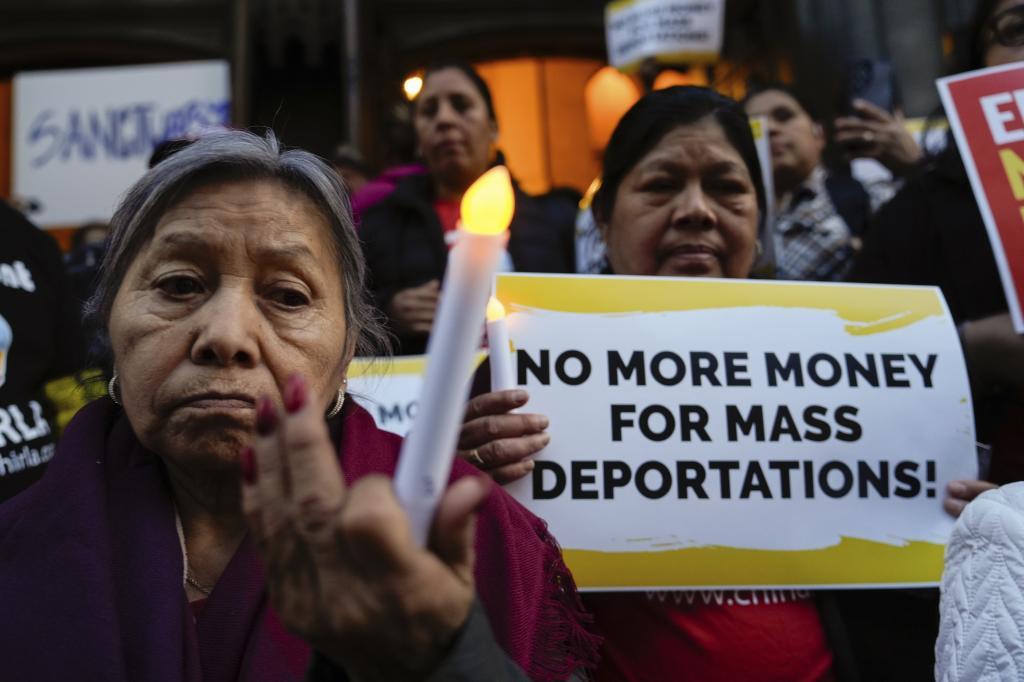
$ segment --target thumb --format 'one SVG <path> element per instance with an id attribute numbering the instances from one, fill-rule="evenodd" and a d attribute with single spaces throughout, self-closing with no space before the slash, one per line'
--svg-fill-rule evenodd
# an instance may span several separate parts
<path id="1" fill-rule="evenodd" d="M 476 511 L 488 496 L 493 483 L 488 476 L 468 476 L 459 480 L 449 488 L 440 502 L 431 531 L 430 548 L 464 583 L 472 584 L 473 578 Z"/>

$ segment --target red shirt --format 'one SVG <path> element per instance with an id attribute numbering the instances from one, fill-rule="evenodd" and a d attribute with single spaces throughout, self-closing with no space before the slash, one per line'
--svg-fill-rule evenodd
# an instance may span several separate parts
<path id="1" fill-rule="evenodd" d="M 461 202 L 458 200 L 443 200 L 439 199 L 434 202 L 433 207 L 443 229 L 446 244 L 449 249 L 454 245 L 454 239 L 461 215 Z"/>
<path id="2" fill-rule="evenodd" d="M 699 591 L 653 591 L 630 593 L 585 594 L 584 602 L 595 617 L 596 630 L 605 638 L 601 662 L 595 678 L 599 682 L 664 682 L 674 680 L 691 680 L 703 682 L 820 682 L 831 679 L 832 656 L 815 605 L 806 591 L 790 590 L 703 590 Z"/>

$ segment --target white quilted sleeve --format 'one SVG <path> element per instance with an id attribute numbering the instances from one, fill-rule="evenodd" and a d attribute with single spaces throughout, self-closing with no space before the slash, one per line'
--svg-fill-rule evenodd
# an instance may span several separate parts
<path id="1" fill-rule="evenodd" d="M 1024 483 L 1015 483 L 984 494 L 968 505 L 956 525 L 946 550 L 945 567 L 941 588 L 940 631 L 936 646 L 936 681 L 941 682 L 1024 682 L 1024 530 Z"/>

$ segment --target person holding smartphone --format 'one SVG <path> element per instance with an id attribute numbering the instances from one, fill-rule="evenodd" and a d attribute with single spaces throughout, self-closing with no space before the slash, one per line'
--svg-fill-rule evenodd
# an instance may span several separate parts
<path id="1" fill-rule="evenodd" d="M 808 105 L 786 86 L 774 84 L 755 89 L 743 102 L 750 117 L 763 117 L 767 120 L 775 190 L 775 220 L 768 230 L 776 258 L 777 278 L 810 281 L 840 281 L 847 275 L 859 248 L 860 238 L 875 210 L 894 194 L 894 189 L 886 184 L 862 185 L 845 170 L 827 168 L 822 160 L 827 138 L 824 128 Z M 858 141 L 861 145 L 854 153 L 859 156 L 873 156 L 886 164 L 895 175 L 903 173 L 917 162 L 921 151 L 896 118 L 870 103 L 858 101 L 853 105 L 864 117 L 838 120 L 836 141 L 849 147 Z"/>
<path id="2" fill-rule="evenodd" d="M 897 104 L 895 78 L 892 66 L 887 60 L 869 59 L 853 59 L 848 66 L 845 108 L 845 115 L 835 120 L 833 140 L 852 158 L 875 159 L 895 177 L 902 177 L 916 166 L 923 156 L 921 148 L 905 128 L 903 116 Z"/>

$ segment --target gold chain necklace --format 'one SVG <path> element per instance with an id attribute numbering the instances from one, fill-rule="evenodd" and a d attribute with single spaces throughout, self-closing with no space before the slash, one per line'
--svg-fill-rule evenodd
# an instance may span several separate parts
<path id="1" fill-rule="evenodd" d="M 193 576 L 190 569 L 187 551 L 181 519 L 175 506 L 175 514 L 176 528 L 182 553 L 184 566 L 184 581 L 205 596 L 209 596 L 213 588 L 204 585 L 198 582 Z"/>
<path id="2" fill-rule="evenodd" d="M 186 583 L 190 585 L 205 596 L 209 596 L 211 593 L 213 588 L 202 585 L 193 577 L 188 567 L 186 567 L 186 572 L 185 579 Z"/>

